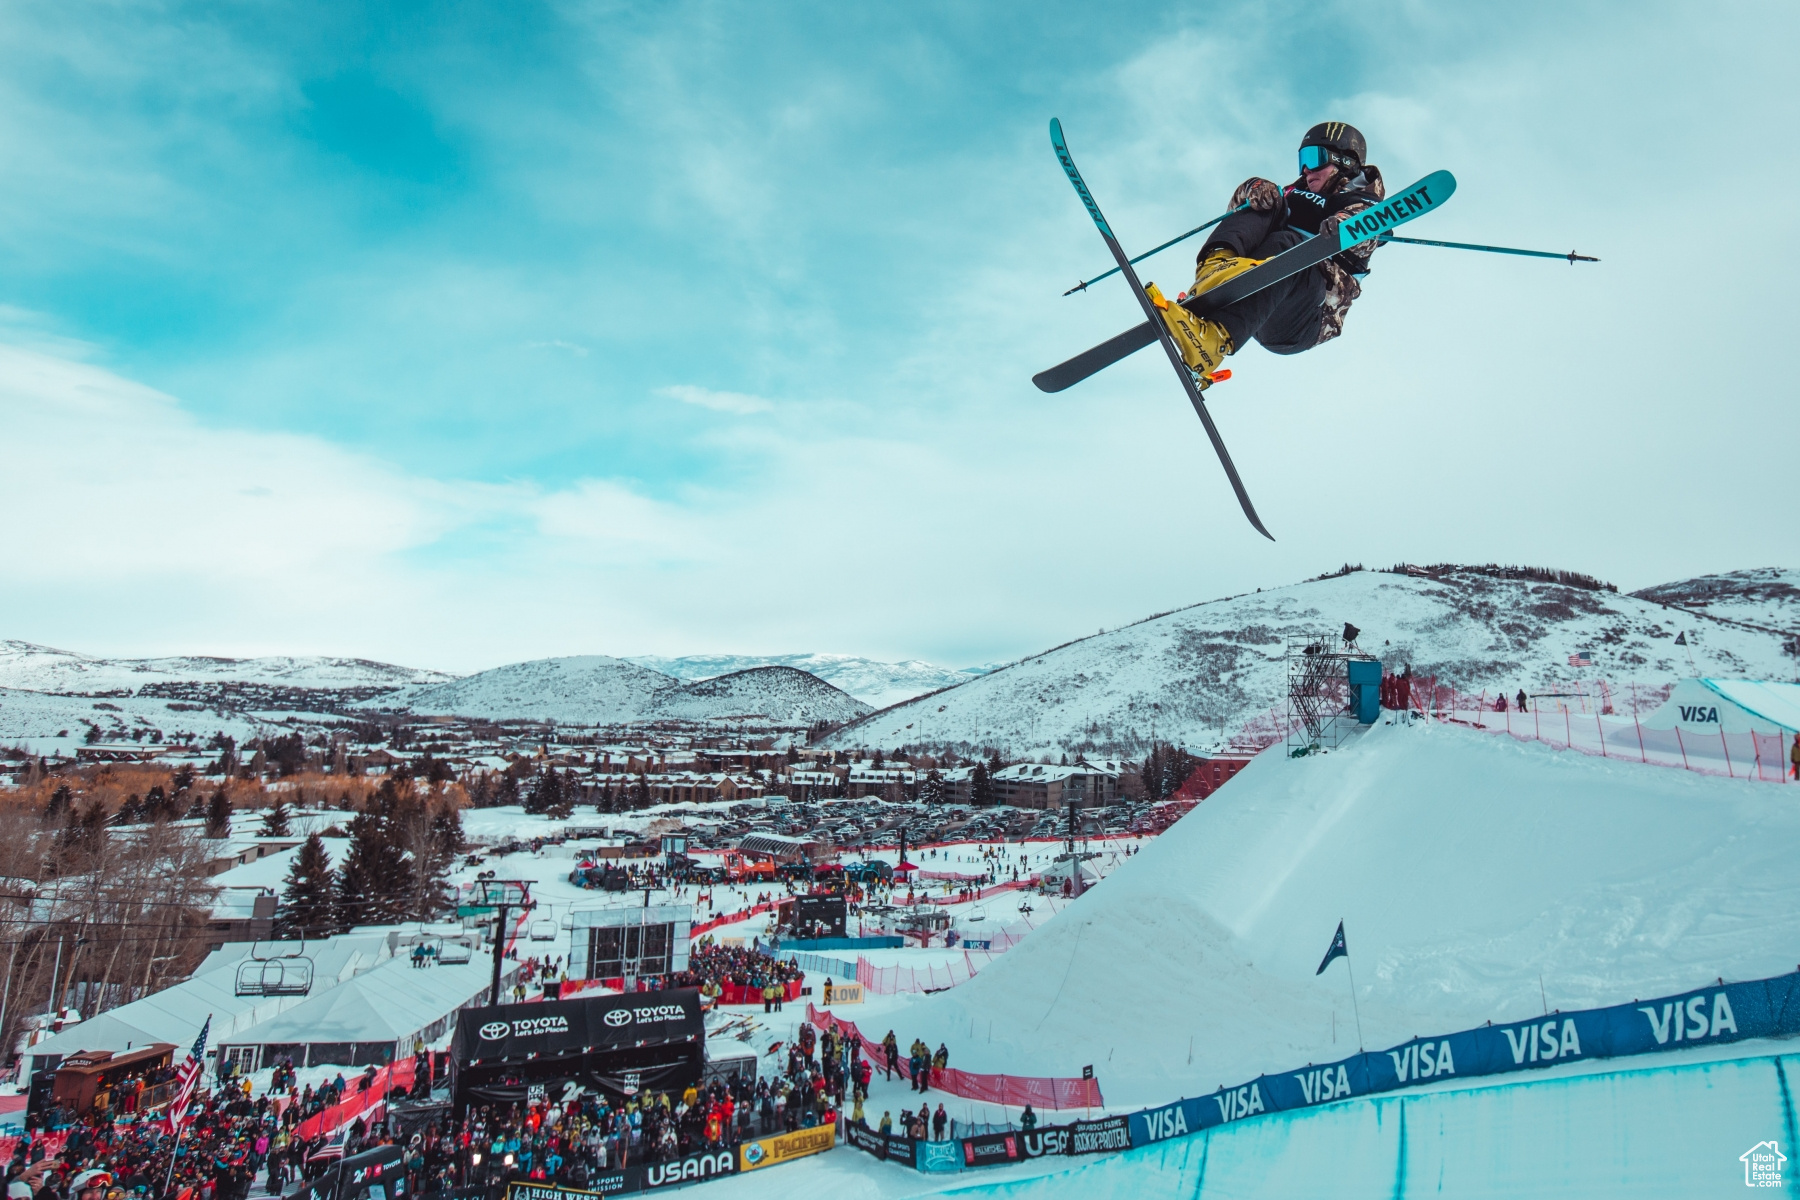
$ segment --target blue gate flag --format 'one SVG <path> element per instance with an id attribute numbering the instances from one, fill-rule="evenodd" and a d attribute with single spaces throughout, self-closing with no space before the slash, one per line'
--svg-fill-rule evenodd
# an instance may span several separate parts
<path id="1" fill-rule="evenodd" d="M 1343 921 L 1340 920 L 1335 936 L 1315 975 L 1320 975 L 1336 957 L 1347 957 L 1347 948 Z"/>

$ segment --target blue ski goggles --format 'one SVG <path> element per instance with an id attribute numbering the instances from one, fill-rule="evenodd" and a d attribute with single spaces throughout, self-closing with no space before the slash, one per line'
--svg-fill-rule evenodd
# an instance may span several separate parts
<path id="1" fill-rule="evenodd" d="M 1320 169 L 1329 164 L 1334 164 L 1347 169 L 1352 165 L 1351 160 L 1346 156 L 1322 145 L 1309 145 L 1299 148 L 1299 165 L 1302 172 Z"/>

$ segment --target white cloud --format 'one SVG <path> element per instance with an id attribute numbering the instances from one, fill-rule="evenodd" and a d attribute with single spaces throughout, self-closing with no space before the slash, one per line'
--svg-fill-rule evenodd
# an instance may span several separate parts
<path id="1" fill-rule="evenodd" d="M 713 411 L 744 415 L 773 411 L 774 403 L 762 397 L 743 393 L 718 391 L 691 385 L 673 385 L 657 389 L 655 394 Z"/>

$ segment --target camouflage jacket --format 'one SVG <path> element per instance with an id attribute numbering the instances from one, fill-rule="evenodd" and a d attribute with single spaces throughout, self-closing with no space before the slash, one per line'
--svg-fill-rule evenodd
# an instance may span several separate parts
<path id="1" fill-rule="evenodd" d="M 1284 226 L 1311 235 L 1334 233 L 1344 219 L 1385 200 L 1385 185 L 1378 167 L 1369 164 L 1357 177 L 1342 181 L 1324 197 L 1306 190 L 1302 179 L 1284 188 L 1260 177 L 1247 180 L 1234 191 L 1231 203 L 1234 208 L 1249 201 L 1256 211 L 1271 212 L 1278 206 L 1284 208 Z M 1330 258 L 1318 266 L 1326 285 L 1318 343 L 1322 343 L 1339 335 L 1349 308 L 1362 292 L 1356 276 L 1367 272 L 1376 244 L 1372 241 Z"/>

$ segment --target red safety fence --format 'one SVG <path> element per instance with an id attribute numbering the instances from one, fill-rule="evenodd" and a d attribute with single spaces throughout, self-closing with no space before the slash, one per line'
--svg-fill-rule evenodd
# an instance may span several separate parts
<path id="1" fill-rule="evenodd" d="M 929 1086 L 962 1098 L 1015 1107 L 1031 1106 L 1040 1111 L 1064 1111 L 1104 1107 L 1098 1079 L 1033 1077 L 969 1072 L 954 1068 L 931 1071 Z M 861 1042 L 872 1063 L 885 1063 L 881 1043 L 863 1035 L 854 1024 L 817 1009 L 809 1002 L 807 1012 L 808 1023 L 833 1030 L 841 1035 Z M 899 1061 L 900 1074 L 911 1080 L 909 1061 L 903 1057 Z"/>
<path id="2" fill-rule="evenodd" d="M 349 1091 L 360 1081 L 360 1076 L 346 1083 L 347 1098 L 300 1122 L 296 1130 L 297 1137 L 306 1140 L 332 1133 L 385 1102 L 389 1090 L 409 1091 L 414 1083 L 415 1060 L 409 1056 L 379 1068 L 367 1088 L 354 1092 Z"/>
<path id="3" fill-rule="evenodd" d="M 736 912 L 715 916 L 702 923 L 691 925 L 689 938 L 696 938 L 707 932 L 725 925 L 740 922 L 759 914 L 775 911 L 777 906 L 773 903 L 760 903 Z"/>
<path id="4" fill-rule="evenodd" d="M 886 995 L 937 991 L 960 985 L 990 965 L 995 957 L 1006 952 L 1023 940 L 1036 926 L 1028 917 L 975 940 L 986 940 L 989 944 L 985 949 L 965 949 L 959 959 L 923 967 L 901 966 L 877 966 L 861 955 L 856 960 L 856 980 L 872 993 Z"/>
<path id="5" fill-rule="evenodd" d="M 1687 770 L 1696 773 L 1777 784 L 1788 778 L 1787 739 L 1781 734 L 1706 732 L 1644 728 L 1636 717 L 1610 720 L 1597 713 L 1574 713 L 1565 708 L 1560 711 L 1501 711 L 1478 705 L 1465 709 L 1439 710 L 1434 714 L 1439 720 L 1590 755 Z"/>

